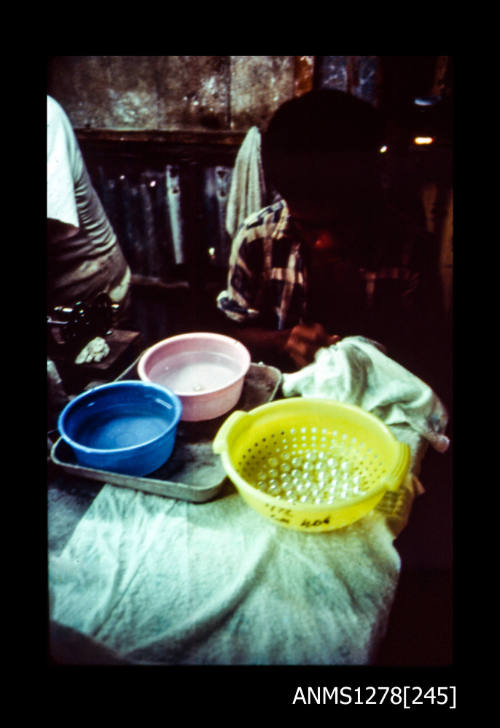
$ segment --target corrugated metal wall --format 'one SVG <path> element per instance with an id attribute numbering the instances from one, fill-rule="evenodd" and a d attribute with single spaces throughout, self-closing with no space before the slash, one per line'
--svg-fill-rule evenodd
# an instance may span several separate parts
<path id="1" fill-rule="evenodd" d="M 201 249 L 196 252 L 203 257 L 197 261 L 190 259 L 193 252 L 190 242 L 186 240 L 186 223 L 184 217 L 193 205 L 193 201 L 188 199 L 187 168 L 181 164 L 168 164 L 162 169 L 146 169 L 137 175 L 126 171 L 119 174 L 109 172 L 102 163 L 93 175 L 93 182 L 120 241 L 125 255 L 134 274 L 159 279 L 166 282 L 177 275 L 176 268 L 184 265 L 205 263 L 217 266 L 227 266 L 229 251 L 229 240 L 225 228 L 226 206 L 233 168 L 220 165 L 199 168 L 202 218 L 200 227 L 203 232 L 203 239 L 199 242 Z"/>
<path id="2" fill-rule="evenodd" d="M 230 249 L 230 240 L 225 228 L 226 208 L 233 168 L 226 165 L 206 165 L 194 163 L 175 163 L 159 166 L 149 165 L 141 171 L 134 171 L 125 163 L 117 169 L 116 162 L 107 165 L 105 159 L 89 169 L 92 180 L 116 233 L 133 275 L 131 326 L 141 332 L 144 345 L 149 345 L 166 336 L 192 329 L 209 327 L 216 312 L 215 300 L 218 281 L 222 285 L 226 272 Z"/>

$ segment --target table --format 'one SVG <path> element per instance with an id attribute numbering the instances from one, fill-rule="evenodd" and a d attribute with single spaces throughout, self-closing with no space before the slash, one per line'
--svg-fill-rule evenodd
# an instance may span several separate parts
<path id="1" fill-rule="evenodd" d="M 201 504 L 109 484 L 95 484 L 80 492 L 75 481 L 53 482 L 51 524 L 56 523 L 55 511 L 65 507 L 68 515 L 66 526 L 50 536 L 49 573 L 51 616 L 53 622 L 90 642 L 91 661 L 116 660 L 135 665 L 185 666 L 216 666 L 371 665 L 384 636 L 402 565 L 393 541 L 407 523 L 415 497 L 422 491 L 417 477 L 429 442 L 407 422 L 389 425 L 397 438 L 411 446 L 410 476 L 397 493 L 387 493 L 376 509 L 359 521 L 336 531 L 314 534 L 289 530 L 262 517 L 245 503 L 227 479 L 213 498 Z M 82 651 L 73 650 L 69 660 L 82 660 Z"/>

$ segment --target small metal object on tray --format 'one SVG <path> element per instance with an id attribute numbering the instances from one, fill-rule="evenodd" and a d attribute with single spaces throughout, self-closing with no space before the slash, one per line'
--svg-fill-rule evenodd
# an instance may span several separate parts
<path id="1" fill-rule="evenodd" d="M 140 477 L 124 475 L 107 471 L 82 467 L 77 464 L 70 448 L 60 437 L 51 449 L 51 460 L 69 474 L 123 487 L 130 488 L 153 494 L 194 502 L 204 502 L 212 499 L 217 495 L 225 480 L 226 474 L 219 457 L 212 451 L 212 442 L 224 420 L 229 416 L 230 411 L 224 415 L 209 421 L 197 422 L 180 422 L 178 426 L 176 440 L 172 455 L 164 465 L 149 476 Z M 275 398 L 281 383 L 282 374 L 278 369 L 262 364 L 252 363 L 246 377 L 240 399 L 234 409 L 248 411 Z M 138 378 L 136 371 L 137 361 L 118 377 L 117 381 Z"/>

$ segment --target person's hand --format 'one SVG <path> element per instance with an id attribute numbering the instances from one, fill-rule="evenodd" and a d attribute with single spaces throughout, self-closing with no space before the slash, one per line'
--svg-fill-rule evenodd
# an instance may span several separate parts
<path id="1" fill-rule="evenodd" d="M 291 331 L 285 345 L 285 350 L 292 359 L 299 367 L 303 367 L 309 364 L 313 361 L 315 355 L 319 348 L 332 345 L 336 343 L 340 340 L 340 336 L 336 335 L 329 335 L 321 324 L 316 323 L 309 325 L 296 325 Z"/>

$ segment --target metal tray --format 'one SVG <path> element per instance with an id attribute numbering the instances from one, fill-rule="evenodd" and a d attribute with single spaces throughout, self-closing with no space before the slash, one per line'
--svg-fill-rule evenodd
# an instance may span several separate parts
<path id="1" fill-rule="evenodd" d="M 52 461 L 69 474 L 123 487 L 139 490 L 147 493 L 194 502 L 203 502 L 213 499 L 218 493 L 224 482 L 226 475 L 218 455 L 212 452 L 212 442 L 219 428 L 231 412 L 209 421 L 199 422 L 179 422 L 173 454 L 163 466 L 150 475 L 141 477 L 131 476 L 81 466 L 77 464 L 71 449 L 60 437 L 53 445 L 50 456 Z M 278 369 L 262 364 L 252 363 L 246 377 L 240 399 L 233 409 L 248 411 L 275 398 L 281 383 L 282 375 Z M 136 362 L 118 377 L 117 381 L 128 379 L 137 379 Z"/>

